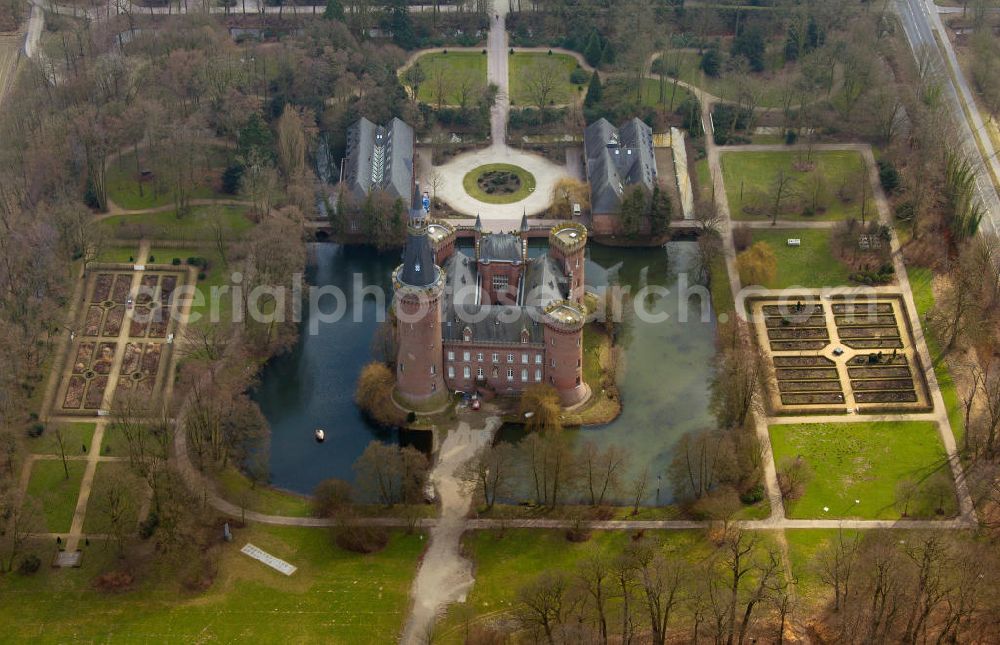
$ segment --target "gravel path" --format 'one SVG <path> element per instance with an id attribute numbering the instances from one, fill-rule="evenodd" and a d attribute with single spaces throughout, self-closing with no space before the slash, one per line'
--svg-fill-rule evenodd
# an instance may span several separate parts
<path id="1" fill-rule="evenodd" d="M 485 429 L 472 429 L 467 422 L 460 422 L 457 429 L 450 432 L 439 450 L 439 457 L 430 477 L 440 500 L 440 517 L 430 532 L 430 544 L 424 556 L 411 590 L 412 606 L 401 641 L 404 645 L 428 643 L 435 619 L 450 603 L 464 601 L 467 593 L 474 583 L 472 563 L 460 554 L 460 539 L 467 526 L 466 518 L 472 502 L 473 491 L 461 476 L 462 470 L 492 439 L 494 432 L 500 425 L 500 417 L 488 417 Z"/>

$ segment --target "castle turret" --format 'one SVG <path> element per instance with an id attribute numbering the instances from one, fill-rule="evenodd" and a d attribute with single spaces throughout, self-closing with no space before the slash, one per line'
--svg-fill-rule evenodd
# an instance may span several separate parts
<path id="1" fill-rule="evenodd" d="M 425 214 L 420 210 L 411 211 L 402 263 L 393 273 L 394 299 L 398 345 L 396 373 L 398 393 L 405 402 L 416 405 L 447 394 L 442 373 L 442 299 L 445 282 L 444 272 L 435 264 L 434 252 L 428 234 Z"/>
<path id="2" fill-rule="evenodd" d="M 587 238 L 587 232 L 585 227 L 578 223 L 567 222 L 557 225 L 550 230 L 549 237 L 549 255 L 559 262 L 565 274 L 569 280 L 569 299 L 575 302 L 582 302 L 585 289 L 585 253 Z"/>
<path id="3" fill-rule="evenodd" d="M 573 406 L 587 399 L 591 392 L 583 380 L 582 361 L 582 337 L 585 315 L 580 306 L 570 301 L 556 301 L 545 307 L 542 321 L 547 363 L 545 367 L 546 381 L 558 391 L 563 406 Z"/>

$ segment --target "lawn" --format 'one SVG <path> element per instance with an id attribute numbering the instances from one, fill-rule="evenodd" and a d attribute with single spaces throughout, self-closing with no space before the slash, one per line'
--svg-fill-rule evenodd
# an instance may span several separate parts
<path id="1" fill-rule="evenodd" d="M 789 563 L 796 583 L 796 590 L 807 605 L 818 608 L 833 596 L 831 589 L 822 582 L 817 569 L 817 558 L 830 545 L 835 544 L 838 537 L 839 529 L 794 529 L 785 531 L 785 536 L 788 546 Z M 857 531 L 843 530 L 844 540 L 853 540 L 857 534 Z"/>
<path id="2" fill-rule="evenodd" d="M 482 52 L 452 51 L 447 53 L 431 53 L 419 57 L 415 63 L 423 70 L 425 77 L 418 89 L 418 100 L 424 103 L 436 105 L 438 101 L 438 93 L 442 95 L 444 105 L 461 105 L 461 92 L 463 81 L 473 81 L 485 89 L 487 82 L 487 56 Z"/>
<path id="3" fill-rule="evenodd" d="M 102 250 L 95 261 L 100 262 L 125 263 L 134 262 L 138 255 L 138 246 L 131 247 L 114 247 Z"/>
<path id="4" fill-rule="evenodd" d="M 128 527 L 129 534 L 136 529 L 140 508 L 145 498 L 146 486 L 131 472 L 127 462 L 100 462 L 97 467 L 84 521 L 84 534 L 107 534 L 112 532 L 112 525 L 109 519 L 108 493 L 112 489 L 111 485 L 115 478 L 121 478 L 128 483 L 125 490 L 125 509 L 122 526 Z"/>
<path id="5" fill-rule="evenodd" d="M 642 84 L 641 105 L 653 107 L 660 107 L 672 112 L 677 110 L 692 95 L 689 90 L 679 84 L 675 86 L 671 79 L 666 78 L 664 83 L 662 101 L 660 91 L 660 83 L 659 79 L 644 78 Z"/>
<path id="6" fill-rule="evenodd" d="M 153 239 L 205 241 L 214 239 L 213 222 L 218 219 L 231 238 L 239 238 L 254 225 L 246 215 L 247 209 L 242 206 L 210 206 L 194 207 L 189 214 L 179 218 L 173 211 L 136 215 L 117 215 L 102 220 L 99 225 L 103 228 L 109 237 L 121 239 L 135 239 L 142 238 Z"/>
<path id="7" fill-rule="evenodd" d="M 461 642 L 466 622 L 488 614 L 493 618 L 514 608 L 518 589 L 543 571 L 556 569 L 572 573 L 580 559 L 598 549 L 613 554 L 621 552 L 629 539 L 628 532 L 610 531 L 595 531 L 587 543 L 573 543 L 566 540 L 565 531 L 521 529 L 512 529 L 500 533 L 493 531 L 481 531 L 467 532 L 463 538 L 464 549 L 475 564 L 476 581 L 466 603 L 452 606 L 442 624 L 435 632 L 445 642 Z M 708 554 L 710 549 L 701 532 L 691 531 L 647 532 L 646 536 L 665 541 L 680 550 L 693 560 Z"/>
<path id="8" fill-rule="evenodd" d="M 264 485 L 259 485 L 252 487 L 249 479 L 235 468 L 230 466 L 226 468 L 216 475 L 220 494 L 229 501 L 248 510 L 270 514 L 301 517 L 308 517 L 312 515 L 310 502 L 306 497 L 289 493 Z"/>
<path id="9" fill-rule="evenodd" d="M 586 85 L 575 85 L 570 82 L 570 75 L 578 66 L 576 59 L 568 54 L 551 54 L 540 52 L 518 52 L 509 56 L 509 77 L 511 105 L 538 107 L 537 92 L 532 89 L 541 78 L 555 79 L 548 97 L 549 105 L 561 105 L 573 102 L 577 96 L 582 96 L 581 88 L 585 89 Z"/>
<path id="10" fill-rule="evenodd" d="M 535 178 L 531 173 L 518 166 L 499 163 L 480 166 L 467 173 L 463 179 L 463 186 L 467 193 L 476 199 L 485 203 L 498 204 L 513 203 L 525 199 L 535 188 L 536 183 Z M 508 173 L 515 176 L 519 182 L 519 186 L 516 191 L 509 193 L 498 192 L 491 194 L 480 188 L 478 181 L 485 173 Z"/>
<path id="11" fill-rule="evenodd" d="M 951 483 L 950 474 L 936 424 L 932 422 L 895 421 L 890 422 L 771 425 L 769 429 L 775 461 L 780 468 L 783 461 L 801 456 L 813 471 L 800 499 L 786 503 L 788 516 L 792 518 L 833 518 L 898 519 L 902 514 L 897 506 L 897 484 L 905 480 L 921 482 L 922 486 L 909 506 L 909 517 L 934 517 L 938 500 L 932 489 L 938 472 Z M 953 515 L 956 509 L 953 489 L 941 502 L 946 515 Z"/>
<path id="12" fill-rule="evenodd" d="M 85 467 L 85 461 L 67 461 L 70 478 L 66 479 L 62 461 L 56 458 L 55 460 L 37 460 L 33 462 L 28 488 L 28 494 L 38 501 L 41 508 L 45 531 L 50 532 L 65 533 L 70 530 L 79 495 L 80 485 Z"/>
<path id="13" fill-rule="evenodd" d="M 112 594 L 97 593 L 90 584 L 97 574 L 118 566 L 113 550 L 95 542 L 85 549 L 82 568 L 57 570 L 45 566 L 33 577 L 9 576 L 0 579 L 0 623 L 7 625 L 5 638 L 15 642 L 205 642 L 384 643 L 397 641 L 408 606 L 408 591 L 426 541 L 422 536 L 394 533 L 386 550 L 368 557 L 344 552 L 332 544 L 328 530 L 307 528 L 255 526 L 248 529 L 234 529 L 234 542 L 223 545 L 218 574 L 209 590 L 197 594 L 182 588 L 170 563 L 155 559 L 138 568 L 141 582 L 133 590 Z M 248 541 L 299 568 L 289 578 L 238 552 Z"/>
<path id="14" fill-rule="evenodd" d="M 709 284 L 713 309 L 717 316 L 725 315 L 727 320 L 735 308 L 734 298 L 729 280 L 724 252 L 720 249 L 713 258 L 709 268 Z"/>
<path id="15" fill-rule="evenodd" d="M 726 193 L 731 215 L 734 220 L 768 220 L 770 216 L 773 188 L 780 171 L 784 170 L 794 181 L 785 189 L 782 210 L 796 204 L 800 205 L 794 212 L 782 212 L 778 218 L 807 221 L 820 220 L 841 220 L 853 217 L 860 219 L 860 197 L 846 204 L 837 194 L 842 186 L 857 187 L 863 163 L 862 156 L 853 151 L 814 151 L 811 156 L 814 169 L 808 172 L 799 171 L 794 165 L 806 154 L 801 151 L 770 151 L 766 152 L 725 152 L 721 158 Z M 801 215 L 801 205 L 812 203 L 815 186 L 812 179 L 817 173 L 823 178 L 818 203 L 825 205 L 825 211 L 809 215 Z M 744 212 L 744 206 L 755 203 L 768 210 L 765 214 L 757 215 Z"/>
<path id="16" fill-rule="evenodd" d="M 83 454 L 82 447 L 86 444 L 88 451 L 91 447 L 91 441 L 95 428 L 95 423 L 66 423 L 64 424 L 51 424 L 47 426 L 44 432 L 39 438 L 27 438 L 27 445 L 30 452 L 37 454 L 60 454 L 55 431 L 57 426 L 61 431 L 67 456 L 74 456 Z"/>
<path id="17" fill-rule="evenodd" d="M 109 199 L 120 207 L 126 209 L 144 209 L 173 204 L 173 195 L 157 174 L 157 168 L 151 166 L 144 151 L 140 151 L 139 157 L 140 161 L 137 167 L 135 153 L 129 150 L 108 164 L 106 186 Z M 210 148 L 202 167 L 196 173 L 198 178 L 190 194 L 191 199 L 233 198 L 232 196 L 220 192 L 218 184 L 221 172 L 233 151 L 219 146 L 215 146 Z M 153 172 L 153 178 L 142 182 L 138 180 L 138 167 Z"/>
<path id="18" fill-rule="evenodd" d="M 907 268 L 907 273 L 920 322 L 925 334 L 925 341 L 932 359 L 934 370 L 957 445 L 961 450 L 965 435 L 965 430 L 963 406 L 946 360 L 939 359 L 940 351 L 936 337 L 930 327 L 924 323 L 927 315 L 932 309 L 934 304 L 933 283 L 933 270 L 921 267 Z"/>
<path id="19" fill-rule="evenodd" d="M 850 268 L 833 255 L 831 248 L 831 234 L 829 230 L 797 229 L 753 229 L 753 243 L 763 241 L 769 244 L 777 257 L 777 268 L 775 280 L 762 286 L 773 289 L 780 289 L 794 286 L 816 288 L 849 285 Z M 801 240 L 801 246 L 795 247 L 787 245 L 788 238 L 797 238 Z"/>

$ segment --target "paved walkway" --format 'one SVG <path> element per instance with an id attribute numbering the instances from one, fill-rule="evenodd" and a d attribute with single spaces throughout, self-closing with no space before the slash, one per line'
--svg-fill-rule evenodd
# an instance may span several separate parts
<path id="1" fill-rule="evenodd" d="M 449 432 L 440 449 L 438 459 L 430 477 L 440 501 L 440 517 L 430 531 L 430 541 L 415 578 L 411 592 L 411 611 L 405 625 L 401 642 L 405 645 L 428 643 L 436 617 L 451 603 L 464 601 L 474 582 L 472 563 L 460 553 L 460 539 L 466 529 L 468 513 L 471 507 L 474 486 L 464 480 L 462 470 L 481 450 L 492 442 L 493 436 L 501 421 L 499 417 L 489 417 L 484 428 L 472 429 L 467 422 L 460 422 L 457 428 Z"/>

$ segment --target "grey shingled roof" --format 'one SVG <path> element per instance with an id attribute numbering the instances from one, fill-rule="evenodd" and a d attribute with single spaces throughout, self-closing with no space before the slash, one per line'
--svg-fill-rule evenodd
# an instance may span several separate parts
<path id="1" fill-rule="evenodd" d="M 596 213 L 618 212 L 624 190 L 627 186 L 641 185 L 651 192 L 655 185 L 657 173 L 651 128 L 636 117 L 628 121 L 618 130 L 605 119 L 601 118 L 586 128 L 584 138 L 588 181 L 591 187 L 591 210 Z"/>
<path id="2" fill-rule="evenodd" d="M 478 343 L 503 343 L 512 344 L 521 342 L 521 332 L 525 329 L 529 332 L 529 343 L 544 343 L 543 326 L 536 320 L 541 320 L 541 311 L 536 308 L 531 308 L 503 305 L 469 305 L 451 305 L 446 308 L 442 327 L 444 341 L 462 341 L 464 328 L 469 327 L 472 332 L 472 341 Z"/>
<path id="3" fill-rule="evenodd" d="M 524 305 L 529 306 L 545 306 L 551 302 L 565 298 L 568 294 L 567 279 L 558 263 L 551 257 L 545 255 L 531 260 L 526 270 L 525 278 Z"/>
<path id="4" fill-rule="evenodd" d="M 470 257 L 457 250 L 445 263 L 443 268 L 446 278 L 446 298 L 458 305 L 472 304 L 475 302 L 477 276 L 475 263 Z"/>
<path id="5" fill-rule="evenodd" d="M 508 233 L 493 233 L 482 235 L 479 246 L 479 259 L 493 261 L 507 261 L 511 262 L 523 260 L 520 236 Z"/>
<path id="6" fill-rule="evenodd" d="M 373 190 L 382 190 L 393 197 L 402 199 L 407 210 L 412 206 L 411 189 L 413 182 L 414 135 L 412 127 L 396 117 L 385 126 L 380 126 L 363 117 L 349 127 L 347 134 L 347 160 L 345 164 L 345 180 L 353 196 L 358 199 L 363 199 Z"/>

